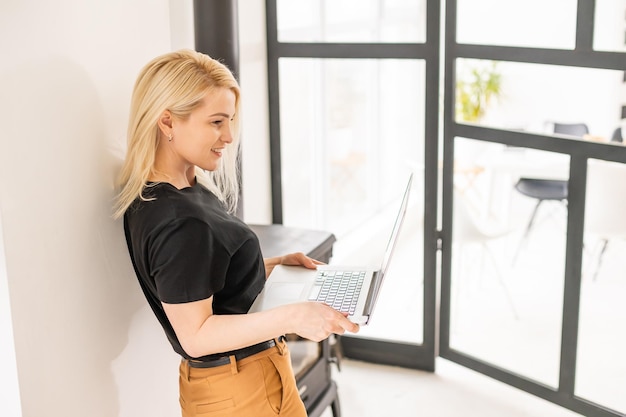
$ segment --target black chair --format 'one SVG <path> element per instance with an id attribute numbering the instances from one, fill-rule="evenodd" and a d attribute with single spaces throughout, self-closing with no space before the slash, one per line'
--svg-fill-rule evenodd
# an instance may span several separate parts
<path id="1" fill-rule="evenodd" d="M 526 228 L 519 246 L 513 259 L 515 261 L 523 244 L 526 240 L 534 223 L 539 208 L 544 202 L 555 201 L 567 206 L 568 190 L 568 180 L 558 180 L 527 178 L 520 178 L 515 185 L 515 189 L 522 194 L 531 198 L 538 199 Z"/>
<path id="2" fill-rule="evenodd" d="M 612 142 L 617 142 L 622 143 L 625 141 L 624 140 L 621 127 L 618 127 L 613 133 L 610 140 Z"/>
<path id="3" fill-rule="evenodd" d="M 567 207 L 568 189 L 568 180 L 541 179 L 521 177 L 515 185 L 515 189 L 522 194 L 526 196 L 537 200 L 537 201 L 525 230 L 524 234 L 512 261 L 515 262 L 522 246 L 526 240 L 535 221 L 538 210 L 543 203 L 551 201 L 560 203 Z M 570 124 L 564 123 L 553 123 L 553 129 L 554 133 L 579 137 L 582 137 L 589 132 L 588 126 L 583 123 L 574 123 Z"/>
<path id="4" fill-rule="evenodd" d="M 589 133 L 588 126 L 584 123 L 554 123 L 553 126 L 554 126 L 553 131 L 555 133 L 573 136 L 582 138 L 584 135 Z"/>

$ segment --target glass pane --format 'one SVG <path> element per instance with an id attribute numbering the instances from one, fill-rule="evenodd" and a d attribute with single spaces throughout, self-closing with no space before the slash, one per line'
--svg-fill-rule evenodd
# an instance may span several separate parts
<path id="1" fill-rule="evenodd" d="M 585 217 L 585 251 L 583 255 L 583 279 L 581 285 L 581 300 L 579 330 L 579 341 L 576 372 L 576 395 L 626 414 L 626 398 L 623 394 L 626 386 L 626 359 L 623 353 L 626 336 L 626 278 L 626 256 L 626 195 L 621 188 L 626 180 L 626 165 L 589 159 Z"/>
<path id="2" fill-rule="evenodd" d="M 283 223 L 288 226 L 326 230 L 335 234 L 338 240 L 334 247 L 332 263 L 379 266 L 409 173 L 414 172 L 412 197 L 399 244 L 388 272 L 373 324 L 361 330 L 361 335 L 385 337 L 421 342 L 423 252 L 421 248 L 423 236 L 424 85 L 425 64 L 420 60 L 283 59 L 279 61 L 280 83 L 281 145 L 283 205 Z M 397 329 L 397 309 L 410 314 L 420 326 L 407 332 L 406 326 Z M 399 272 L 407 263 L 415 273 Z"/>
<path id="3" fill-rule="evenodd" d="M 387 43 L 425 43 L 426 13 L 426 0 L 301 0 L 297 1 L 287 0 L 277 0 L 278 40 L 282 42 Z"/>
<path id="4" fill-rule="evenodd" d="M 599 50 L 607 51 L 626 52 L 626 2 L 623 0 L 595 0 L 596 8 L 595 13 L 594 36 L 594 49 Z"/>
<path id="5" fill-rule="evenodd" d="M 531 149 L 517 148 L 456 137 L 455 141 L 454 188 L 454 213 L 452 259 L 452 286 L 450 344 L 452 348 L 550 386 L 558 387 L 567 217 L 567 182 L 569 170 L 569 156 Z"/>
<path id="6" fill-rule="evenodd" d="M 457 0 L 457 43 L 476 44 L 565 49 L 574 49 L 575 43 L 577 0 L 527 0 L 523 2 L 516 2 L 496 0 Z"/>
<path id="7" fill-rule="evenodd" d="M 456 59 L 456 121 L 474 123 L 503 129 L 522 130 L 534 133 L 559 133 L 574 138 L 608 142 L 612 139 L 616 129 L 620 127 L 622 106 L 626 101 L 626 90 L 623 86 L 623 71 L 607 70 L 469 59 Z M 559 125 L 585 124 L 586 133 L 574 130 L 559 129 Z"/>

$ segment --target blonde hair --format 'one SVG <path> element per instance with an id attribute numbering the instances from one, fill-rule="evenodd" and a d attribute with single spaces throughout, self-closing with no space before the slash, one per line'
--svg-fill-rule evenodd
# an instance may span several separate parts
<path id="1" fill-rule="evenodd" d="M 141 71 L 135 84 L 132 96 L 127 137 L 127 153 L 119 177 L 119 185 L 121 189 L 118 195 L 114 213 L 115 218 L 121 217 L 135 199 L 151 200 L 149 196 L 144 195 L 144 189 L 149 177 L 154 173 L 155 156 L 159 138 L 158 119 L 165 110 L 169 110 L 173 116 L 183 120 L 187 119 L 192 111 L 200 105 L 206 93 L 218 88 L 229 88 L 236 96 L 236 110 L 233 122 L 233 142 L 226 148 L 219 167 L 214 171 L 206 172 L 196 167 L 196 178 L 219 198 L 231 213 L 235 211 L 239 193 L 237 161 L 239 150 L 239 135 L 240 91 L 238 83 L 229 69 L 221 63 L 202 53 L 185 49 L 159 56 L 148 63 Z"/>

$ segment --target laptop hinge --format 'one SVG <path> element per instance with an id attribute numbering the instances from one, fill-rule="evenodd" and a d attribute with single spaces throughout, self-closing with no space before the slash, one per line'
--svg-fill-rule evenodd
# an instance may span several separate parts
<path id="1" fill-rule="evenodd" d="M 368 294 L 364 308 L 364 315 L 369 315 L 371 312 L 373 307 L 376 300 L 376 294 L 379 292 L 373 287 L 379 285 L 379 281 L 378 276 L 379 272 L 374 272 L 370 285 Z"/>

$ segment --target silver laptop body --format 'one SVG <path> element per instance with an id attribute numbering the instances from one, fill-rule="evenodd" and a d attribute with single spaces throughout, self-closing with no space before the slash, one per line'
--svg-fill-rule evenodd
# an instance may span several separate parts
<path id="1" fill-rule="evenodd" d="M 269 309 L 291 303 L 305 301 L 316 301 L 323 302 L 340 311 L 348 313 L 348 318 L 355 323 L 362 325 L 368 324 L 375 305 L 404 220 L 408 204 L 412 180 L 411 174 L 382 260 L 380 269 L 331 265 L 320 265 L 315 270 L 297 266 L 289 266 L 279 265 L 275 267 L 270 275 L 262 292 L 258 295 L 250 309 L 250 313 Z"/>

